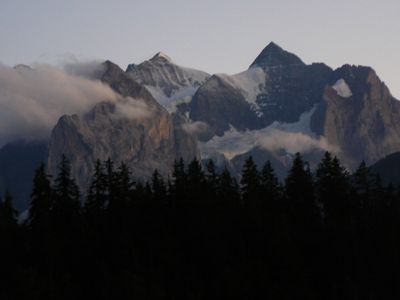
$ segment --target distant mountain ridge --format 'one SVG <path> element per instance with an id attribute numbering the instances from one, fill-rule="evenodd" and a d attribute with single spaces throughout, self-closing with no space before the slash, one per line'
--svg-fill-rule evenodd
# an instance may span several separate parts
<path id="1" fill-rule="evenodd" d="M 386 156 L 378 161 L 370 167 L 371 171 L 378 174 L 384 184 L 391 184 L 395 187 L 399 187 L 400 183 L 400 152 L 396 152 Z"/>
<path id="2" fill-rule="evenodd" d="M 250 66 L 250 68 L 255 67 L 260 67 L 264 69 L 271 67 L 287 66 L 300 65 L 305 65 L 301 59 L 295 55 L 291 53 L 286 51 L 279 46 L 273 42 L 272 42 L 267 45 L 257 57 L 254 62 Z"/>
<path id="3" fill-rule="evenodd" d="M 131 76 L 116 65 L 108 61 L 104 64 L 104 72 L 99 79 L 103 82 L 108 84 L 121 96 L 139 100 L 121 100 L 116 103 L 105 102 L 98 104 L 82 118 L 75 115 L 61 117 L 58 123 L 53 130 L 50 140 L 49 148 L 48 167 L 51 174 L 56 174 L 58 165 L 62 154 L 66 155 L 71 162 L 72 168 L 72 173 L 82 188 L 87 187 L 89 178 L 97 159 L 105 161 L 110 157 L 117 165 L 122 162 L 126 163 L 137 178 L 149 178 L 156 168 L 162 175 L 168 175 L 172 167 L 174 160 L 183 157 L 190 160 L 197 156 L 197 149 L 195 140 L 175 126 L 177 119 L 166 111 L 153 97 L 144 86 L 133 80 Z M 133 119 L 129 117 L 130 109 L 133 109 L 132 113 L 136 113 Z"/>
<path id="4" fill-rule="evenodd" d="M 300 134 L 305 134 L 327 146 L 319 150 L 336 149 L 337 154 L 349 168 L 354 169 L 361 159 L 371 163 L 388 154 L 400 150 L 400 102 L 391 95 L 388 89 L 371 67 L 345 65 L 335 70 L 321 63 L 305 64 L 297 56 L 286 51 L 274 43 L 270 43 L 255 60 L 247 71 L 234 75 L 213 75 L 198 89 L 191 102 L 180 106 L 181 111 L 189 116 L 191 120 L 208 124 L 209 130 L 200 136 L 200 140 L 207 143 L 215 135 L 222 136 L 233 128 L 238 131 L 259 130 L 280 124 L 294 124 L 306 113 L 312 113 L 309 123 L 310 132 L 299 129 L 294 130 Z"/>
<path id="5" fill-rule="evenodd" d="M 127 67 L 126 72 L 128 74 L 137 82 L 144 85 L 150 92 L 157 101 L 170 111 L 174 111 L 176 104 L 180 102 L 189 101 L 196 91 L 206 80 L 210 75 L 205 72 L 193 69 L 182 67 L 174 63 L 170 57 L 160 51 L 152 58 L 137 65 L 131 64 Z"/>
<path id="6" fill-rule="evenodd" d="M 234 75 L 220 74 L 211 75 L 202 71 L 179 66 L 167 55 L 160 52 L 150 59 L 138 64 L 130 64 L 125 71 L 110 61 L 106 61 L 92 79 L 96 79 L 110 86 L 121 98 L 116 102 L 101 102 L 83 116 L 62 116 L 54 128 L 50 139 L 47 143 L 48 154 L 45 159 L 51 174 L 55 174 L 61 154 L 66 154 L 72 165 L 73 174 L 83 189 L 89 184 L 85 180 L 92 171 L 96 159 L 112 158 L 116 163 L 127 162 L 136 178 L 148 178 L 155 168 L 167 177 L 170 173 L 174 160 L 182 156 L 187 161 L 196 157 L 204 159 L 215 159 L 221 168 L 224 164 L 238 174 L 245 158 L 253 154 L 258 162 L 266 158 L 271 160 L 280 177 L 284 177 L 295 152 L 301 151 L 314 167 L 324 151 L 330 151 L 339 157 L 348 168 L 354 169 L 362 159 L 370 165 L 389 154 L 400 151 L 400 102 L 391 95 L 389 90 L 371 67 L 345 65 L 335 70 L 322 63 L 305 64 L 300 58 L 272 42 L 266 46 L 245 71 Z M 27 67 L 19 66 L 21 70 Z"/>

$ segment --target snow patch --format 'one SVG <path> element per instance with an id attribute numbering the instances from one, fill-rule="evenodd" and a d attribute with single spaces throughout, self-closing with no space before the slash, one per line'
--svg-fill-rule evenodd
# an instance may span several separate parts
<path id="1" fill-rule="evenodd" d="M 155 99 L 170 112 L 175 112 L 178 104 L 190 102 L 192 97 L 200 86 L 202 84 L 208 79 L 209 75 L 205 72 L 189 68 L 179 66 L 169 60 L 167 62 L 150 60 L 139 65 L 129 73 L 137 81 L 145 85 L 145 86 Z M 162 57 L 167 59 L 167 56 L 160 52 L 153 58 Z"/>
<path id="2" fill-rule="evenodd" d="M 297 152 L 307 152 L 317 148 L 334 152 L 338 152 L 337 148 L 330 145 L 324 137 L 317 138 L 312 132 L 310 128 L 311 115 L 315 112 L 316 106 L 309 111 L 304 113 L 299 117 L 299 121 L 292 123 L 281 123 L 276 121 L 269 126 L 265 128 L 257 130 L 248 130 L 241 132 L 232 127 L 225 132 L 223 136 L 215 136 L 207 142 L 203 143 L 199 143 L 200 150 L 203 157 L 207 157 L 216 152 L 221 153 L 227 158 L 231 159 L 238 155 L 243 154 L 256 147 L 260 147 L 270 151 L 274 151 L 284 149 L 288 153 L 293 154 Z"/>
<path id="3" fill-rule="evenodd" d="M 187 103 L 191 101 L 192 97 L 195 93 L 199 87 L 197 86 L 185 86 L 181 87 L 173 93 L 170 97 L 166 96 L 162 89 L 160 87 L 156 86 L 145 85 L 145 86 L 156 100 L 165 108 L 171 113 L 176 112 L 177 106 L 182 103 Z"/>
<path id="4" fill-rule="evenodd" d="M 305 112 L 301 114 L 298 121 L 293 123 L 287 123 L 275 121 L 268 127 L 271 128 L 289 132 L 306 134 L 314 137 L 314 133 L 312 131 L 310 126 L 311 122 L 311 118 L 315 111 L 317 107 L 315 104 L 312 109 L 309 111 Z"/>
<path id="5" fill-rule="evenodd" d="M 231 76 L 224 74 L 218 74 L 218 76 L 227 82 L 234 87 L 240 90 L 247 102 L 249 102 L 252 108 L 256 113 L 258 117 L 261 117 L 263 114 L 258 103 L 256 101 L 258 96 L 263 90 L 265 85 L 266 79 L 266 74 L 262 68 L 258 67 L 253 67 L 245 71 Z"/>
<path id="6" fill-rule="evenodd" d="M 338 80 L 332 87 L 337 93 L 340 97 L 345 98 L 349 98 L 352 96 L 352 92 L 346 81 L 342 78 Z"/>

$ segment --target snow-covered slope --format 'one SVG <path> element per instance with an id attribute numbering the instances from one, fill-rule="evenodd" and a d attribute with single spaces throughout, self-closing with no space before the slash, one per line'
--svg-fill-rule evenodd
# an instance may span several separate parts
<path id="1" fill-rule="evenodd" d="M 175 111 L 177 103 L 189 102 L 201 84 L 205 82 L 210 75 L 205 72 L 189 68 L 182 67 L 174 63 L 166 54 L 159 52 L 152 59 L 145 61 L 138 65 L 129 65 L 126 72 L 136 81 L 145 86 L 156 100 L 171 112 L 171 111 Z"/>
<path id="2" fill-rule="evenodd" d="M 349 98 L 352 96 L 352 92 L 345 80 L 342 77 L 341 79 L 337 80 L 335 84 L 332 87 L 337 93 L 340 97 L 345 98 Z"/>
<path id="3" fill-rule="evenodd" d="M 284 123 L 276 121 L 269 126 L 261 129 L 253 130 L 239 131 L 232 126 L 221 136 L 215 136 L 207 142 L 200 143 L 200 148 L 202 157 L 209 158 L 215 156 L 215 153 L 223 154 L 229 160 L 237 156 L 245 153 L 256 147 L 264 149 L 273 152 L 283 150 L 290 154 L 301 152 L 309 151 L 314 149 L 327 150 L 335 152 L 338 150 L 333 146 L 328 144 L 325 138 L 316 136 L 310 129 L 310 123 L 312 115 L 317 107 L 313 107 L 311 110 L 302 114 L 297 122 L 291 123 Z"/>
<path id="4" fill-rule="evenodd" d="M 224 74 L 218 74 L 221 78 L 240 91 L 244 98 L 250 105 L 252 109 L 256 112 L 257 116 L 261 117 L 263 113 L 261 112 L 259 104 L 256 101 L 258 96 L 263 90 L 265 86 L 266 78 L 266 74 L 262 68 L 255 66 L 245 71 L 231 76 Z"/>

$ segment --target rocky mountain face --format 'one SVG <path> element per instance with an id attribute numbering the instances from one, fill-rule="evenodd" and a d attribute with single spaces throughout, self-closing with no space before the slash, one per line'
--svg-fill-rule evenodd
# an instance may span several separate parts
<path id="1" fill-rule="evenodd" d="M 389 155 L 381 159 L 371 166 L 370 169 L 373 173 L 379 174 L 380 178 L 384 184 L 391 184 L 395 187 L 398 187 L 400 183 L 400 152 L 396 152 Z"/>
<path id="2" fill-rule="evenodd" d="M 387 155 L 400 149 L 400 102 L 393 97 L 384 83 L 379 79 L 374 70 L 368 67 L 359 67 L 346 65 L 333 72 L 332 76 L 331 85 L 325 88 L 322 100 L 313 117 L 312 126 L 314 131 L 326 137 L 328 142 L 339 147 L 341 157 L 349 167 L 354 168 L 363 160 L 370 164 Z"/>
<path id="3" fill-rule="evenodd" d="M 213 76 L 200 87 L 190 104 L 180 108 L 188 111 L 190 118 L 196 121 L 204 121 L 211 127 L 206 139 L 211 137 L 215 134 L 220 135 L 232 126 L 239 130 L 264 128 L 275 121 L 289 123 L 296 122 L 301 114 L 310 110 L 321 101 L 324 88 L 329 82 L 332 70 L 324 64 L 318 64 L 306 65 L 296 56 L 285 51 L 274 43 L 270 43 L 260 54 L 247 71 L 231 76 L 222 74 Z"/>
<path id="4" fill-rule="evenodd" d="M 149 60 L 137 65 L 129 65 L 126 72 L 108 60 L 90 76 L 108 85 L 119 95 L 119 100 L 99 103 L 84 115 L 63 115 L 54 128 L 49 142 L 45 149 L 35 148 L 36 158 L 44 156 L 51 174 L 55 174 L 62 154 L 66 155 L 71 162 L 73 175 L 82 188 L 86 187 L 96 159 L 104 160 L 111 158 L 117 165 L 122 162 L 127 163 L 136 178 L 148 178 L 156 168 L 164 175 L 169 175 L 175 159 L 182 157 L 187 161 L 199 156 L 205 160 L 212 158 L 221 166 L 225 165 L 235 174 L 240 174 L 243 161 L 251 154 L 259 165 L 267 159 L 271 161 L 279 177 L 283 179 L 295 153 L 301 152 L 314 168 L 324 152 L 328 150 L 339 156 L 348 168 L 354 169 L 362 159 L 371 164 L 391 153 L 400 151 L 400 102 L 391 95 L 389 90 L 370 67 L 345 65 L 335 70 L 321 63 L 307 65 L 295 55 L 284 50 L 274 43 L 270 43 L 246 70 L 236 75 L 216 74 L 211 76 L 204 72 L 182 67 L 176 64 L 165 54 L 159 53 Z M 8 159 L 2 159 L 3 152 L 9 155 L 11 147 L 0 151 L 0 165 Z M 0 173 L 0 187 L 11 180 Z"/>
<path id="5" fill-rule="evenodd" d="M 191 120 L 206 123 L 209 129 L 201 134 L 199 139 L 208 146 L 201 148 L 209 150 L 211 145 L 215 144 L 216 137 L 222 137 L 224 145 L 231 143 L 238 146 L 238 137 L 248 144 L 248 136 L 258 136 L 251 139 L 252 146 L 237 152 L 240 156 L 252 154 L 252 149 L 256 149 L 257 156 L 261 157 L 260 150 L 265 152 L 263 156 L 277 158 L 283 165 L 296 149 L 308 155 L 312 164 L 316 162 L 322 152 L 328 150 L 336 153 L 350 169 L 354 169 L 361 160 L 372 163 L 388 154 L 400 150 L 399 103 L 390 93 L 388 89 L 371 68 L 367 67 L 345 65 L 335 71 L 321 63 L 307 65 L 296 56 L 284 50 L 274 43 L 270 43 L 260 54 L 245 72 L 234 75 L 217 74 L 211 77 L 198 89 L 191 102 L 179 106 L 179 110 L 189 115 Z M 307 141 L 312 147 L 294 147 L 286 142 L 290 138 L 299 145 Z M 271 150 L 271 136 L 278 146 Z M 234 159 L 230 149 L 224 156 Z M 242 132 L 240 136 L 231 134 L 232 130 Z M 266 138 L 270 141 L 267 147 L 263 145 Z M 210 157 L 210 152 L 202 154 Z M 275 164 L 276 168 L 281 168 L 280 164 Z"/>
<path id="6" fill-rule="evenodd" d="M 202 86 L 198 90 L 191 101 L 188 106 L 188 113 L 191 120 L 204 122 L 208 125 L 208 129 L 200 135 L 200 139 L 204 141 L 208 140 L 215 135 L 221 136 L 232 126 L 240 130 L 259 128 L 259 120 L 240 90 L 234 86 L 224 77 L 220 75 L 214 75 Z M 185 112 L 185 108 L 182 104 L 179 111 Z"/>
<path id="7" fill-rule="evenodd" d="M 188 68 L 182 67 L 174 63 L 166 54 L 159 52 L 153 58 L 138 65 L 132 64 L 127 67 L 126 73 L 130 75 L 135 81 L 145 86 L 157 101 L 170 111 L 175 111 L 175 106 L 179 103 L 190 101 L 192 97 L 200 86 L 204 83 L 209 76 L 206 72 Z"/>
<path id="8" fill-rule="evenodd" d="M 97 76 L 123 97 L 139 98 L 142 104 L 133 104 L 125 99 L 118 103 L 101 103 L 85 116 L 64 116 L 54 128 L 50 144 L 49 168 L 54 171 L 62 152 L 71 159 L 75 176 L 81 183 L 93 167 L 95 158 L 104 159 L 110 157 L 117 162 L 125 161 L 137 177 L 147 177 L 155 168 L 167 175 L 174 159 L 181 156 L 188 160 L 200 155 L 205 159 L 214 158 L 221 164 L 227 164 L 239 174 L 242 161 L 251 154 L 260 162 L 266 159 L 270 159 L 282 179 L 295 152 L 301 151 L 314 167 L 325 150 L 336 153 L 350 169 L 354 169 L 361 160 L 372 163 L 388 154 L 400 150 L 400 104 L 390 93 L 388 89 L 371 68 L 346 65 L 335 71 L 321 63 L 307 65 L 297 56 L 286 51 L 274 43 L 270 43 L 244 72 L 235 75 L 217 74 L 210 76 L 207 73 L 178 66 L 165 54 L 159 53 L 151 59 L 138 65 L 129 65 L 125 72 L 110 62 L 105 62 L 105 72 Z M 121 112 L 127 111 L 124 105 L 134 105 L 136 111 L 142 109 L 148 112 L 133 118 L 121 117 Z"/>
<path id="9" fill-rule="evenodd" d="M 92 172 L 96 159 L 105 160 L 111 158 L 117 165 L 123 162 L 127 164 L 136 178 L 148 178 L 156 168 L 161 174 L 168 175 L 176 158 L 183 157 L 190 160 L 197 156 L 196 140 L 180 128 L 183 121 L 170 115 L 152 96 L 144 86 L 138 83 L 130 76 L 113 63 L 104 62 L 105 72 L 100 75 L 100 79 L 111 86 L 121 97 L 120 101 L 99 103 L 89 112 L 81 117 L 74 115 L 61 117 L 52 133 L 49 146 L 48 166 L 50 173 L 55 174 L 62 154 L 65 154 L 71 163 L 72 173 L 81 187 L 86 187 L 88 178 Z"/>

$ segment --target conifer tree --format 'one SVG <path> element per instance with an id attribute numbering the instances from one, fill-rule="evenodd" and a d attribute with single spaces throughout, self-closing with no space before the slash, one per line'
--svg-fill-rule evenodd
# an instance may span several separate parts
<path id="1" fill-rule="evenodd" d="M 131 179 L 131 172 L 128 167 L 125 163 L 121 163 L 116 173 L 116 182 L 117 196 L 118 200 L 122 205 L 126 207 L 129 203 L 130 199 L 132 195 L 132 191 L 134 184 Z"/>
<path id="2" fill-rule="evenodd" d="M 191 198 L 195 201 L 197 202 L 204 201 L 205 192 L 205 175 L 202 169 L 202 167 L 199 161 L 196 158 L 192 160 L 188 166 L 187 177 L 187 188 L 190 193 Z"/>
<path id="3" fill-rule="evenodd" d="M 17 213 L 12 204 L 12 198 L 8 191 L 5 191 L 4 200 L 3 202 L 0 196 L 0 255 L 1 259 L 0 274 L 0 299 L 14 299 L 20 292 L 17 287 L 21 279 L 22 272 L 18 269 L 20 260 L 23 258 L 20 256 L 23 245 L 20 241 L 20 232 L 17 221 Z"/>
<path id="4" fill-rule="evenodd" d="M 375 178 L 374 176 L 363 160 L 357 169 L 353 174 L 352 178 L 353 186 L 353 194 L 352 196 L 354 205 L 353 218 L 358 222 L 359 230 L 364 231 L 371 226 L 370 220 L 372 211 L 373 203 L 373 198 L 374 182 Z"/>
<path id="5" fill-rule="evenodd" d="M 206 168 L 207 172 L 206 173 L 206 179 L 208 191 L 209 196 L 207 197 L 214 199 L 216 196 L 216 192 L 218 184 L 219 178 L 218 174 L 217 173 L 215 164 L 213 160 L 211 158 L 207 163 Z"/>
<path id="6" fill-rule="evenodd" d="M 8 230 L 12 231 L 13 230 L 17 227 L 17 218 L 18 214 L 17 210 L 14 209 L 12 202 L 12 197 L 8 191 L 9 190 L 6 190 L 3 201 L 2 202 L 0 197 L 0 227 L 3 232 L 4 233 L 8 231 Z"/>
<path id="7" fill-rule="evenodd" d="M 296 153 L 292 166 L 288 173 L 285 183 L 285 188 L 287 196 L 294 211 L 302 212 L 305 219 L 307 219 L 307 215 L 310 214 L 315 215 L 315 208 L 316 210 L 313 186 L 313 180 L 312 175 L 308 166 L 304 161 L 300 153 Z"/>
<path id="8" fill-rule="evenodd" d="M 172 195 L 176 200 L 178 202 L 179 202 L 183 201 L 186 196 L 187 184 L 187 175 L 185 170 L 185 166 L 184 162 L 182 158 L 178 159 L 180 160 L 174 162 L 174 165 L 173 169 L 171 186 L 170 191 Z"/>
<path id="9" fill-rule="evenodd" d="M 107 175 L 110 179 L 110 184 L 109 188 L 110 192 L 109 203 L 107 210 L 111 221 L 115 230 L 121 230 L 127 223 L 127 217 L 129 213 L 133 189 L 133 183 L 131 180 L 131 174 L 129 169 L 125 163 L 121 163 L 116 172 L 112 171 L 112 166 Z"/>
<path id="10" fill-rule="evenodd" d="M 114 164 L 110 157 L 105 162 L 105 177 L 108 200 L 107 198 L 108 205 L 116 195 L 115 196 L 116 190 L 116 173 L 114 168 Z"/>
<path id="11" fill-rule="evenodd" d="M 267 230 L 271 233 L 272 228 L 276 228 L 281 227 L 284 211 L 284 202 L 282 198 L 282 188 L 276 176 L 273 168 L 269 160 L 264 165 L 261 172 L 260 181 L 261 195 L 262 195 L 259 206 L 259 211 L 258 216 L 261 220 L 258 221 L 267 226 Z"/>
<path id="12" fill-rule="evenodd" d="M 151 188 L 154 200 L 159 201 L 162 203 L 166 201 L 167 191 L 165 183 L 163 179 L 159 173 L 156 169 L 153 173 L 151 180 Z"/>
<path id="13" fill-rule="evenodd" d="M 353 177 L 353 184 L 357 193 L 358 194 L 362 194 L 366 195 L 370 192 L 372 184 L 372 175 L 370 171 L 365 162 L 366 161 L 362 161 L 356 171 L 354 172 Z"/>
<path id="14" fill-rule="evenodd" d="M 298 153 L 296 153 L 293 163 L 285 182 L 285 188 L 289 211 L 289 218 L 291 225 L 293 238 L 296 244 L 307 253 L 310 251 L 313 244 L 313 239 L 316 239 L 316 235 L 319 230 L 320 216 L 318 208 L 315 201 L 313 181 L 312 175 L 308 166 L 303 160 L 302 156 Z"/>
<path id="15" fill-rule="evenodd" d="M 267 161 L 264 165 L 261 172 L 260 183 L 261 184 L 262 194 L 265 199 L 270 199 L 270 201 L 272 201 L 276 200 L 280 197 L 281 189 L 278 179 L 272 166 L 270 161 Z"/>
<path id="16" fill-rule="evenodd" d="M 28 227 L 30 230 L 34 244 L 34 248 L 45 250 L 46 246 L 48 242 L 50 226 L 50 217 L 51 213 L 53 192 L 49 178 L 45 171 L 45 165 L 42 163 L 36 171 L 33 181 L 33 187 L 31 195 L 31 202 L 29 210 L 29 216 L 27 222 Z"/>
<path id="17" fill-rule="evenodd" d="M 85 214 L 101 214 L 101 211 L 105 208 L 107 197 L 106 193 L 107 189 L 107 179 L 103 166 L 99 160 L 97 160 L 96 163 L 93 176 L 92 181 L 89 188 L 88 193 L 84 207 Z"/>
<path id="18" fill-rule="evenodd" d="M 242 195 L 245 205 L 251 205 L 260 200 L 261 195 L 260 186 L 260 174 L 254 161 L 253 160 L 252 155 L 246 159 L 242 170 L 241 187 Z"/>
<path id="19" fill-rule="evenodd" d="M 71 175 L 69 162 L 64 154 L 58 167 L 59 171 L 56 177 L 53 188 L 54 192 L 54 197 L 51 212 L 53 224 L 56 226 L 56 230 L 68 231 L 72 228 L 79 217 L 80 211 L 80 194 L 79 189 Z"/>
<path id="20" fill-rule="evenodd" d="M 217 195 L 218 197 L 224 204 L 225 205 L 229 207 L 238 207 L 240 198 L 240 190 L 235 178 L 232 177 L 228 169 L 225 167 L 219 177 L 220 177 L 217 188 Z"/>
<path id="21" fill-rule="evenodd" d="M 325 221 L 329 223 L 330 226 L 349 226 L 350 219 L 351 204 L 349 200 L 349 195 L 350 189 L 347 170 L 341 165 L 337 157 L 332 158 L 330 153 L 326 152 L 317 169 L 316 174 L 316 190 L 318 201 L 323 205 L 324 211 Z"/>

